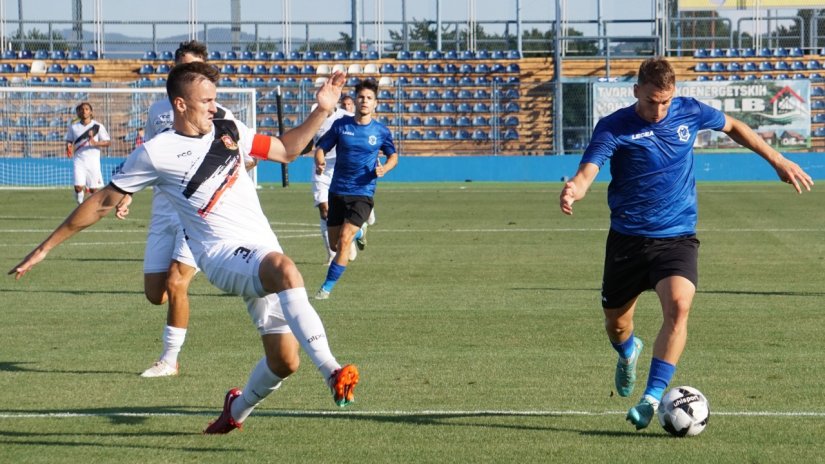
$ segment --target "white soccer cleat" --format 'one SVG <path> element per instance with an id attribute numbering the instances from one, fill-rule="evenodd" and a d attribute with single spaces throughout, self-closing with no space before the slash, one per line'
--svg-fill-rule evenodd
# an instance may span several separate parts
<path id="1" fill-rule="evenodd" d="M 140 376 L 146 378 L 166 377 L 170 376 L 174 376 L 178 375 L 179 371 L 179 363 L 174 366 L 169 364 L 164 361 L 157 361 L 148 369 L 143 372 Z"/>
<path id="2" fill-rule="evenodd" d="M 327 291 L 322 288 L 320 288 L 313 297 L 317 300 L 324 300 L 329 299 L 331 293 Z"/>
<path id="3" fill-rule="evenodd" d="M 367 225 L 372 226 L 376 221 L 375 211 L 374 208 L 372 209 L 367 221 Z"/>
<path id="4" fill-rule="evenodd" d="M 351 244 L 349 252 L 349 261 L 354 261 L 357 257 L 358 252 L 358 248 L 355 241 L 354 240 Z"/>

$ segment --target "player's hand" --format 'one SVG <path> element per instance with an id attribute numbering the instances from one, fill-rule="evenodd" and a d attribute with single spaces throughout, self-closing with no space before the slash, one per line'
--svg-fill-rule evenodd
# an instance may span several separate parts
<path id="1" fill-rule="evenodd" d="M 375 172 L 377 177 L 380 178 L 384 176 L 385 174 L 385 170 L 383 164 L 379 161 L 381 160 L 376 160 L 376 165 Z"/>
<path id="2" fill-rule="evenodd" d="M 45 258 L 48 252 L 39 247 L 30 253 L 18 264 L 9 271 L 8 275 L 15 274 L 15 280 L 18 280 L 26 273 Z"/>
<path id="3" fill-rule="evenodd" d="M 116 209 L 115 216 L 119 219 L 123 220 L 128 216 L 129 212 L 129 206 L 132 201 L 132 195 L 124 195 L 120 202 L 116 205 Z"/>
<path id="4" fill-rule="evenodd" d="M 779 161 L 775 167 L 775 169 L 780 179 L 784 182 L 792 185 L 798 193 L 802 194 L 802 186 L 809 192 L 814 184 L 812 178 L 796 163 L 790 160 L 784 158 Z"/>
<path id="5" fill-rule="evenodd" d="M 571 181 L 565 183 L 565 185 L 560 195 L 560 208 L 562 213 L 569 215 L 573 215 L 573 204 L 576 200 L 576 185 Z"/>
<path id="6" fill-rule="evenodd" d="M 335 71 L 325 83 L 321 87 L 316 94 L 317 106 L 329 114 L 333 113 L 340 98 L 342 90 L 346 81 L 346 73 L 342 71 Z"/>
<path id="7" fill-rule="evenodd" d="M 325 169 L 326 163 L 325 159 L 322 158 L 321 160 L 316 159 L 315 162 L 315 172 L 317 175 L 321 175 Z"/>

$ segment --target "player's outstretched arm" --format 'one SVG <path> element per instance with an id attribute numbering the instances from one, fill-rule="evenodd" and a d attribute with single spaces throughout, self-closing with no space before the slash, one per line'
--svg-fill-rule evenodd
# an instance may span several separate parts
<path id="1" fill-rule="evenodd" d="M 798 193 L 802 193 L 802 187 L 809 191 L 814 184 L 812 179 L 799 165 L 788 159 L 769 145 L 749 127 L 741 121 L 726 115 L 726 122 L 722 132 L 726 133 L 732 140 L 758 154 L 768 162 L 775 170 L 779 178 L 784 182 L 792 185 Z"/>
<path id="2" fill-rule="evenodd" d="M 566 182 L 560 195 L 560 208 L 562 213 L 569 215 L 573 215 L 573 203 L 584 198 L 586 193 L 599 171 L 599 167 L 591 163 L 583 163 L 579 165 L 577 173 L 570 181 Z"/>
<path id="3" fill-rule="evenodd" d="M 334 112 L 346 80 L 346 73 L 337 71 L 321 86 L 316 95 L 318 105 L 300 125 L 286 132 L 280 137 L 278 142 L 272 141 L 269 160 L 287 163 L 295 159 L 308 145 L 326 118 Z"/>
<path id="4" fill-rule="evenodd" d="M 33 250 L 19 263 L 8 272 L 9 276 L 14 274 L 17 281 L 38 263 L 44 259 L 51 250 L 80 231 L 94 224 L 109 213 L 123 200 L 124 194 L 114 189 L 110 184 L 94 194 L 81 204 L 37 247 Z"/>

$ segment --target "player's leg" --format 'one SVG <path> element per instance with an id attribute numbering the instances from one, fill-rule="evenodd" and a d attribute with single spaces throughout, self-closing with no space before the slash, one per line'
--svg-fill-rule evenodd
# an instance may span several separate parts
<path id="1" fill-rule="evenodd" d="M 656 240 L 649 248 L 649 254 L 654 257 L 651 261 L 651 279 L 655 284 L 655 289 L 662 307 L 663 321 L 655 343 L 646 387 L 639 404 L 629 411 L 628 418 L 638 429 L 647 427 L 667 387 L 675 373 L 677 364 L 686 344 L 688 316 L 698 281 L 698 253 L 699 241 L 692 236 L 675 240 Z"/>
<path id="2" fill-rule="evenodd" d="M 166 282 L 168 277 L 168 272 L 157 272 L 153 273 L 144 273 L 144 292 L 147 299 L 152 305 L 161 305 L 167 302 Z"/>
<path id="3" fill-rule="evenodd" d="M 348 250 L 361 230 L 361 225 L 365 223 L 373 204 L 372 199 L 368 197 L 331 195 L 329 221 L 331 239 L 337 250 Z M 347 254 L 339 252 L 329 267 L 325 281 L 315 295 L 315 299 L 327 299 L 336 284 L 346 269 L 349 260 Z"/>
<path id="4" fill-rule="evenodd" d="M 74 189 L 76 202 L 79 204 L 83 203 L 86 184 L 86 169 L 83 163 L 83 160 L 75 156 L 73 160 L 73 187 Z"/>

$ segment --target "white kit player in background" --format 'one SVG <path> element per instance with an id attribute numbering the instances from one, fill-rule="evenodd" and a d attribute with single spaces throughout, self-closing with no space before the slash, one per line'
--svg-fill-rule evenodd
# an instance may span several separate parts
<path id="1" fill-rule="evenodd" d="M 157 361 L 140 375 L 146 378 L 173 376 L 179 373 L 178 357 L 184 343 L 187 332 L 190 312 L 188 288 L 197 271 L 195 260 L 186 242 L 178 215 L 167 198 L 155 189 L 152 204 L 152 212 L 144 257 L 144 288 L 146 297 L 152 304 L 161 305 L 168 301 L 166 324 L 162 334 L 163 350 Z M 144 132 L 146 142 L 164 132 L 172 130 L 173 122 L 172 105 L 168 98 L 164 97 L 152 104 L 148 111 L 148 117 Z M 207 49 L 204 44 L 193 40 L 181 43 L 175 54 L 175 64 L 206 61 Z M 234 119 L 234 115 L 227 109 L 218 105 L 214 119 Z M 128 203 L 119 205 L 118 218 L 128 214 Z M 247 169 L 256 164 L 252 158 L 246 158 Z"/>
<path id="2" fill-rule="evenodd" d="M 103 187 L 103 179 L 100 164 L 101 149 L 110 146 L 110 137 L 105 127 L 93 118 L 93 110 L 91 104 L 87 102 L 82 102 L 75 109 L 78 119 L 69 124 L 65 138 L 66 144 L 66 153 L 68 157 L 73 157 L 73 177 L 75 196 L 78 204 L 83 202 L 86 189 L 91 194 Z"/>
<path id="3" fill-rule="evenodd" d="M 225 394 L 222 414 L 203 431 L 208 434 L 223 434 L 239 428 L 260 402 L 280 387 L 284 379 L 296 371 L 300 363 L 299 350 L 303 348 L 326 382 L 337 405 L 345 406 L 354 401 L 354 389 L 360 378 L 355 365 L 340 366 L 331 351 L 322 321 L 309 301 L 302 276 L 292 260 L 283 253 L 277 238 L 262 210 L 253 181 L 243 168 L 242 153 L 287 164 L 297 157 L 323 122 L 333 111 L 346 79 L 345 73 L 335 72 L 319 90 L 316 97 L 319 107 L 300 125 L 277 138 L 260 135 L 237 120 L 214 120 L 216 85 L 220 74 L 216 68 L 205 63 L 194 62 L 175 66 L 168 76 L 167 90 L 174 109 L 174 131 L 168 131 L 143 144 L 131 154 L 109 184 L 75 209 L 49 236 L 9 272 L 19 279 L 45 258 L 52 249 L 82 230 L 98 222 L 128 196 L 152 185 L 166 195 L 177 212 L 186 231 L 186 238 L 199 266 L 212 284 L 223 291 L 244 297 L 251 318 L 261 337 L 265 356 L 254 365 L 243 391 L 234 387 Z"/>
<path id="4" fill-rule="evenodd" d="M 337 251 L 331 249 L 327 229 L 327 215 L 329 210 L 328 201 L 329 189 L 335 165 L 336 153 L 334 149 L 324 155 L 325 163 L 324 167 L 313 166 L 312 187 L 313 198 L 320 217 L 319 222 L 321 236 L 328 256 L 327 264 L 331 263 Z M 355 107 L 352 96 L 343 96 L 340 105 L 331 116 L 326 119 L 316 134 L 313 139 L 313 145 L 327 132 L 335 121 L 345 116 L 353 116 Z M 349 249 L 350 261 L 357 258 L 357 248 L 354 241 Z"/>

